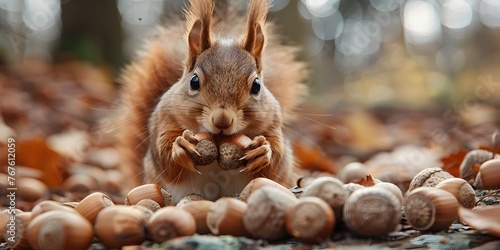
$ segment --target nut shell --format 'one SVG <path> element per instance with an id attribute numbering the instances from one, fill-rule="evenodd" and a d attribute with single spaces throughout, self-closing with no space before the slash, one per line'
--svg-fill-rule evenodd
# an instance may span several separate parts
<path id="1" fill-rule="evenodd" d="M 440 189 L 428 187 L 421 187 L 415 189 L 408 194 L 405 201 L 405 215 L 408 222 L 413 228 L 419 230 L 438 231 L 446 229 L 452 224 L 457 217 L 458 209 L 459 205 L 457 199 L 450 193 Z"/>
<path id="2" fill-rule="evenodd" d="M 500 159 L 493 159 L 485 162 L 481 165 L 480 169 L 475 181 L 474 186 L 481 189 L 499 189 L 500 187 Z"/>
<path id="3" fill-rule="evenodd" d="M 472 150 L 467 153 L 462 162 L 460 166 L 460 178 L 463 178 L 471 184 L 473 184 L 476 177 L 478 173 L 474 170 L 476 165 L 480 165 L 487 161 L 499 156 L 489 151 L 480 149 L 475 149 L 477 150 Z"/>
<path id="4" fill-rule="evenodd" d="M 161 207 L 158 203 L 151 199 L 143 199 L 136 204 L 137 206 L 141 206 L 146 208 L 153 212 L 155 212 L 161 208 Z"/>
<path id="5" fill-rule="evenodd" d="M 189 154 L 189 155 L 194 161 L 197 165 L 206 165 L 210 164 L 216 160 L 218 156 L 218 150 L 216 145 L 214 142 L 213 137 L 209 134 L 204 132 L 200 132 L 195 135 L 195 136 L 198 140 L 198 142 L 195 146 L 196 151 L 201 155 L 193 154 Z"/>
<path id="6" fill-rule="evenodd" d="M 104 208 L 116 205 L 112 201 L 110 197 L 103 193 L 99 192 L 94 192 L 83 199 L 74 209 L 77 212 L 85 218 L 92 224 L 94 224 L 96 219 L 98 215 Z"/>
<path id="7" fill-rule="evenodd" d="M 18 197 L 16 198 L 29 202 L 35 202 L 47 196 L 49 191 L 47 185 L 41 181 L 33 178 L 21 178 L 16 181 L 16 186 L 18 190 Z"/>
<path id="8" fill-rule="evenodd" d="M 378 187 L 375 186 L 357 190 L 352 193 L 347 200 L 344 206 L 344 221 L 347 227 L 352 231 L 360 235 L 367 236 L 381 236 L 390 232 L 394 231 L 399 224 L 401 217 L 401 203 L 394 193 L 384 188 Z"/>
<path id="9" fill-rule="evenodd" d="M 434 187 L 440 182 L 446 179 L 454 178 L 452 175 L 440 168 L 426 168 L 421 171 L 416 175 L 415 176 L 410 183 L 409 188 L 407 192 L 410 192 L 415 189 L 419 187 Z"/>
<path id="10" fill-rule="evenodd" d="M 142 212 L 128 206 L 118 205 L 116 206 L 110 206 L 103 209 L 98 215 L 95 221 L 94 228 L 95 234 L 101 243 L 103 243 L 108 248 L 120 248 L 127 245 L 140 245 L 146 238 L 146 217 Z"/>
<path id="11" fill-rule="evenodd" d="M 170 194 L 159 185 L 157 184 L 143 184 L 145 185 L 138 186 L 129 191 L 126 197 L 125 201 L 125 205 L 135 205 L 140 201 L 144 199 L 151 199 L 158 203 L 162 207 L 169 206 L 171 203 L 171 199 L 172 195 Z"/>
<path id="12" fill-rule="evenodd" d="M 343 183 L 339 180 L 335 178 L 331 177 L 319 177 L 313 181 L 310 185 L 306 187 L 301 197 L 312 196 L 317 197 L 322 199 L 328 203 L 333 210 L 336 217 L 336 222 L 342 221 L 343 207 L 348 196 L 349 196 L 349 192 L 343 187 Z"/>
<path id="13" fill-rule="evenodd" d="M 219 150 L 219 155 L 218 162 L 220 167 L 225 170 L 237 169 L 244 166 L 245 162 L 239 159 L 244 156 L 246 147 L 251 144 L 252 140 L 244 134 L 239 134 L 234 136 L 225 138 L 220 141 Z"/>
<path id="14" fill-rule="evenodd" d="M 159 210 L 152 215 L 149 219 L 147 223 L 148 233 L 148 238 L 157 243 L 161 243 L 170 239 L 181 236 L 188 236 L 193 235 L 196 231 L 196 223 L 194 217 L 189 213 L 181 208 L 170 206 L 168 207 L 164 207 Z"/>
<path id="15" fill-rule="evenodd" d="M 210 230 L 207 225 L 207 216 L 214 202 L 206 200 L 196 200 L 198 201 L 193 201 L 188 203 L 181 207 L 183 209 L 188 212 L 192 215 L 196 222 L 196 232 L 199 234 L 206 234 L 210 233 Z"/>
<path id="16" fill-rule="evenodd" d="M 211 232 L 215 235 L 231 235 L 237 237 L 244 236 L 248 237 L 249 233 L 245 229 L 243 223 L 243 217 L 244 213 L 248 206 L 245 202 L 236 199 L 234 198 L 224 197 L 219 199 L 212 205 L 210 210 L 207 215 L 207 225 Z"/>
<path id="17" fill-rule="evenodd" d="M 450 192 L 453 196 L 454 195 L 458 202 L 463 206 L 467 208 L 473 208 L 476 203 L 476 196 L 475 192 L 473 188 L 466 180 L 459 178 L 451 178 L 442 181 L 434 187 Z"/>
<path id="18" fill-rule="evenodd" d="M 4 233 L 4 239 L 6 239 L 8 249 L 23 250 L 27 250 L 31 249 L 30 244 L 29 246 L 27 228 L 31 220 L 32 216 L 30 212 L 25 212 L 17 213 L 16 211 L 15 218 L 13 221 L 16 224 L 13 226 L 7 223 L 7 227 Z M 10 231 L 14 231 L 15 233 L 13 236 Z M 8 239 L 14 237 L 13 241 Z"/>
<path id="19" fill-rule="evenodd" d="M 77 213 L 74 209 L 64 205 L 58 202 L 50 200 L 44 200 L 35 205 L 31 211 L 32 217 L 32 219 L 46 212 L 53 211 L 61 211 L 73 213 Z"/>
<path id="20" fill-rule="evenodd" d="M 30 245 L 35 249 L 59 249 L 63 250 L 66 249 L 85 250 L 91 245 L 93 237 L 93 229 L 91 223 L 77 213 L 58 210 L 53 210 L 42 214 L 33 219 L 28 226 L 28 240 Z"/>
<path id="21" fill-rule="evenodd" d="M 370 174 L 368 174 L 366 165 L 362 163 L 358 162 L 351 162 L 346 165 L 342 170 L 340 174 L 339 178 L 345 183 L 357 182 L 358 181 L 362 178 Z"/>
<path id="22" fill-rule="evenodd" d="M 322 199 L 315 197 L 304 197 L 298 200 L 300 201 L 287 211 L 285 219 L 285 226 L 289 234 L 306 243 L 317 243 L 324 242 L 331 234 L 335 226 L 335 216 L 331 207 Z"/>
<path id="23" fill-rule="evenodd" d="M 280 184 L 272 180 L 262 177 L 257 177 L 249 182 L 243 189 L 240 193 L 239 196 L 240 200 L 246 202 L 251 194 L 257 190 L 264 187 L 269 187 L 278 189 L 286 194 L 288 194 L 292 197 L 296 197 L 295 196 L 291 191 Z"/>
<path id="24" fill-rule="evenodd" d="M 244 228 L 254 237 L 269 240 L 277 240 L 285 238 L 287 234 L 284 224 L 286 212 L 298 202 L 298 199 L 279 189 L 266 186 L 252 192 L 247 201 L 248 206 L 243 217 Z"/>

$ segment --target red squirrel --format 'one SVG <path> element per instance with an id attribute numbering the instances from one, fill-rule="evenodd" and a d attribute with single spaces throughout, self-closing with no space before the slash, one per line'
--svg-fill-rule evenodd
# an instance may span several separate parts
<path id="1" fill-rule="evenodd" d="M 296 60 L 296 47 L 281 44 L 271 24 L 265 21 L 270 6 L 267 0 L 251 0 L 248 5 L 248 14 L 246 18 L 233 13 L 214 15 L 215 0 L 190 0 L 184 19 L 160 28 L 156 34 L 146 42 L 145 47 L 124 70 L 122 76 L 124 113 L 120 115 L 119 140 L 122 159 L 121 167 L 130 187 L 142 183 L 158 183 L 172 195 L 174 204 L 187 194 L 197 193 L 211 200 L 240 192 L 251 179 L 263 176 L 289 187 L 295 183 L 293 171 L 295 161 L 290 143 L 284 134 L 284 125 L 289 119 L 295 108 L 307 91 L 305 81 L 307 73 L 304 63 Z M 189 156 L 197 141 L 193 134 L 204 131 L 215 136 L 229 136 L 242 133 L 253 140 L 245 153 L 246 167 L 234 170 L 223 170 L 217 166 L 217 161 L 207 166 L 197 166 Z"/>

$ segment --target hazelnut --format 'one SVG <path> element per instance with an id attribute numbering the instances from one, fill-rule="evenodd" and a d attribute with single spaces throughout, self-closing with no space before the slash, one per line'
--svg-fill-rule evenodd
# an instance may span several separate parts
<path id="1" fill-rule="evenodd" d="M 230 235 L 238 237 L 243 236 L 249 237 L 249 233 L 245 229 L 243 225 L 243 217 L 244 213 L 247 208 L 247 204 L 245 202 L 238 200 L 234 198 L 225 197 L 219 199 L 212 205 L 210 210 L 207 215 L 206 221 L 207 225 L 211 232 L 215 235 Z"/>
<path id="2" fill-rule="evenodd" d="M 450 178 L 443 181 L 439 183 L 434 187 L 450 192 L 453 196 L 454 195 L 458 202 L 463 206 L 467 208 L 473 208 L 476 203 L 476 197 L 475 192 L 473 188 L 466 180 L 459 178 Z"/>
<path id="3" fill-rule="evenodd" d="M 116 206 L 110 206 L 103 209 L 98 215 L 95 221 L 94 228 L 95 234 L 101 243 L 105 245 L 108 248 L 119 248 L 128 245 L 139 245 L 146 239 L 146 218 L 142 212 L 128 206 L 118 205 Z"/>
<path id="4" fill-rule="evenodd" d="M 206 199 L 202 196 L 198 194 L 196 194 L 192 193 L 194 194 L 189 194 L 179 200 L 179 201 L 176 205 L 176 206 L 181 208 L 187 204 L 193 201 L 201 200 L 205 200 Z"/>
<path id="5" fill-rule="evenodd" d="M 77 213 L 60 210 L 53 210 L 42 214 L 33 219 L 28 225 L 28 240 L 30 245 L 35 249 L 77 249 L 85 250 L 91 245 L 93 237 L 93 229 L 91 223 Z"/>
<path id="6" fill-rule="evenodd" d="M 31 202 L 35 202 L 47 196 L 49 192 L 47 185 L 39 180 L 32 178 L 21 178 L 16 181 L 16 185 L 18 190 L 18 198 L 24 201 Z"/>
<path id="7" fill-rule="evenodd" d="M 106 194 L 99 192 L 94 192 L 83 199 L 74 209 L 77 212 L 85 218 L 92 224 L 94 224 L 96 219 L 98 215 L 103 209 L 107 207 L 114 206 L 114 204 L 110 198 Z"/>
<path id="8" fill-rule="evenodd" d="M 63 211 L 72 213 L 76 213 L 74 209 L 64 205 L 58 202 L 49 200 L 46 200 L 42 201 L 36 205 L 35 205 L 31 211 L 32 217 L 32 219 L 46 212 L 51 211 Z"/>
<path id="9" fill-rule="evenodd" d="M 245 148 L 251 144 L 252 140 L 245 135 L 241 134 L 236 135 L 231 137 L 224 138 L 220 143 L 219 150 L 219 155 L 218 162 L 220 167 L 224 170 L 228 170 L 237 169 L 244 166 L 245 162 L 240 159 L 244 156 Z"/>
<path id="10" fill-rule="evenodd" d="M 339 178 L 345 183 L 357 182 L 358 181 L 362 178 L 367 176 L 368 175 L 367 168 L 363 163 L 357 162 L 352 162 L 348 164 L 342 169 L 342 170 Z"/>
<path id="11" fill-rule="evenodd" d="M 342 212 L 344 204 L 346 200 L 349 195 L 348 191 L 343 187 L 342 181 L 332 177 L 328 177 L 320 177 L 313 181 L 310 185 L 306 187 L 302 195 L 302 197 L 312 196 L 320 198 L 327 202 L 333 210 L 336 218 L 336 222 L 342 221 Z"/>
<path id="12" fill-rule="evenodd" d="M 191 214 L 181 208 L 170 206 L 164 207 L 155 212 L 149 219 L 147 223 L 148 233 L 148 238 L 157 243 L 161 243 L 167 240 L 180 236 L 189 236 L 193 235 L 196 231 L 196 224 L 195 220 Z"/>
<path id="13" fill-rule="evenodd" d="M 302 197 L 299 202 L 287 211 L 285 218 L 285 227 L 289 234 L 306 243 L 317 243 L 324 242 L 331 234 L 335 226 L 335 216 L 331 207 L 322 199 L 315 197 Z"/>
<path id="14" fill-rule="evenodd" d="M 473 184 L 476 177 L 478 173 L 475 166 L 479 166 L 485 162 L 492 159 L 496 158 L 500 158 L 500 156 L 486 150 L 478 149 L 474 150 L 468 152 L 464 158 L 460 166 L 460 177 L 464 179 L 471 184 Z"/>
<path id="15" fill-rule="evenodd" d="M 499 189 L 500 187 L 500 159 L 494 159 L 484 162 L 480 167 L 478 175 L 476 177 L 475 181 L 474 186 L 481 189 Z"/>
<path id="16" fill-rule="evenodd" d="M 267 186 L 255 190 L 248 198 L 247 203 L 248 206 L 244 213 L 243 222 L 245 229 L 254 237 L 269 240 L 278 240 L 288 236 L 284 225 L 286 212 L 298 202 L 298 199 L 280 189 Z"/>
<path id="17" fill-rule="evenodd" d="M 194 218 L 196 222 L 196 233 L 201 234 L 206 234 L 210 233 L 210 229 L 208 228 L 207 221 L 207 216 L 214 203 L 214 202 L 207 200 L 198 200 L 187 203 L 181 208 L 188 212 L 194 217 Z"/>
<path id="18" fill-rule="evenodd" d="M 349 196 L 355 191 L 359 189 L 365 188 L 365 186 L 355 183 L 351 183 L 353 182 L 349 183 L 343 184 L 344 189 L 347 191 Z"/>
<path id="19" fill-rule="evenodd" d="M 239 196 L 240 200 L 246 202 L 248 198 L 252 193 L 261 188 L 266 186 L 278 189 L 282 191 L 286 194 L 289 194 L 290 196 L 295 198 L 295 196 L 291 191 L 280 184 L 272 180 L 262 177 L 257 177 L 249 182 L 243 189 L 240 193 Z"/>
<path id="20" fill-rule="evenodd" d="M 428 187 L 421 187 L 413 190 L 409 193 L 405 200 L 405 215 L 408 222 L 414 229 L 421 230 L 438 231 L 446 229 L 452 224 L 457 217 L 458 209 L 459 205 L 457 199 L 450 193 L 440 189 Z"/>
<path id="21" fill-rule="evenodd" d="M 136 187 L 129 191 L 126 197 L 125 205 L 135 205 L 140 201 L 144 199 L 151 199 L 158 203 L 162 207 L 171 205 L 171 199 L 172 195 L 170 194 L 157 184 L 145 184 L 140 186 Z"/>
<path id="22" fill-rule="evenodd" d="M 202 132 L 195 134 L 195 137 L 198 141 L 195 146 L 195 148 L 199 155 L 195 154 L 188 154 L 194 161 L 197 165 L 206 165 L 210 164 L 216 160 L 218 156 L 218 150 L 216 145 L 215 145 L 213 137 L 209 133 Z"/>
<path id="23" fill-rule="evenodd" d="M 32 217 L 31 212 L 24 212 L 18 213 L 16 212 L 14 221 L 15 225 L 14 226 L 7 224 L 6 230 L 4 232 L 4 240 L 5 238 L 9 249 L 29 250 L 31 248 L 29 244 L 27 236 L 28 236 L 27 231 L 28 224 L 30 223 Z M 8 238 L 13 238 L 13 241 L 12 241 Z M 15 234 L 12 233 L 15 232 Z"/>
<path id="24" fill-rule="evenodd" d="M 153 213 L 160 209 L 161 207 L 157 202 L 151 199 L 143 199 L 136 204 L 137 206 L 141 206 L 146 208 L 152 211 Z"/>
<path id="25" fill-rule="evenodd" d="M 393 193 L 398 199 L 401 204 L 403 203 L 403 194 L 400 188 L 396 185 L 392 183 L 386 182 L 381 182 L 377 183 L 373 186 L 376 187 L 383 188 Z"/>
<path id="26" fill-rule="evenodd" d="M 374 186 L 354 191 L 348 198 L 343 208 L 344 217 L 344 221 L 347 227 L 352 231 L 360 235 L 367 236 L 381 236 L 390 232 L 394 231 L 399 224 L 401 217 L 401 203 L 393 192 L 387 189 L 379 187 Z"/>
<path id="27" fill-rule="evenodd" d="M 442 169 L 438 167 L 434 168 L 428 168 L 424 169 L 421 171 L 416 175 L 414 177 L 410 183 L 409 187 L 407 192 L 410 192 L 415 189 L 419 187 L 434 187 L 440 182 L 446 179 L 454 178 L 452 175 Z"/>

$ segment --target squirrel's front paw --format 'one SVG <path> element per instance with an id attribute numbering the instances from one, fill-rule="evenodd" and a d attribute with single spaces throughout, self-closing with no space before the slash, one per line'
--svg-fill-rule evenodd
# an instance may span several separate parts
<path id="1" fill-rule="evenodd" d="M 247 161 L 246 167 L 239 172 L 247 171 L 252 172 L 250 173 L 255 174 L 269 165 L 271 161 L 272 153 L 271 146 L 268 140 L 263 136 L 256 136 L 252 141 L 246 148 L 246 154 L 240 159 Z"/>
<path id="2" fill-rule="evenodd" d="M 185 130 L 182 135 L 177 137 L 174 142 L 172 146 L 172 158 L 179 164 L 183 167 L 190 170 L 195 172 L 200 173 L 195 167 L 198 165 L 207 165 L 211 163 L 217 159 L 218 153 L 216 146 L 212 140 L 210 135 L 205 133 L 201 133 L 195 134 L 189 130 Z"/>

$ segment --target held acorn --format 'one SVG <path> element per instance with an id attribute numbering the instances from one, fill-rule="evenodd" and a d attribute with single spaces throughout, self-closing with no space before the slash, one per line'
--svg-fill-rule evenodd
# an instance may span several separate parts
<path id="1" fill-rule="evenodd" d="M 199 141 L 196 144 L 195 149 L 200 154 L 189 154 L 192 159 L 194 160 L 197 165 L 206 165 L 210 164 L 216 160 L 218 156 L 218 150 L 213 138 L 209 133 L 201 132 L 195 134 L 195 138 Z"/>
<path id="2" fill-rule="evenodd" d="M 327 240 L 335 226 L 335 216 L 333 210 L 326 202 L 319 198 L 315 197 L 302 197 L 299 202 L 287 211 L 285 219 L 285 226 L 289 234 L 306 243 L 319 243 Z"/>
<path id="3" fill-rule="evenodd" d="M 252 140 L 244 134 L 239 134 L 234 136 L 225 138 L 220 141 L 219 152 L 219 159 L 218 157 L 219 166 L 224 170 L 228 170 L 237 169 L 244 166 L 245 162 L 239 159 L 244 156 L 245 148 L 251 144 Z"/>
<path id="4" fill-rule="evenodd" d="M 408 222 L 413 228 L 419 230 L 438 231 L 446 229 L 452 224 L 457 217 L 459 205 L 457 199 L 450 193 L 440 189 L 428 187 L 421 187 L 415 189 L 408 194 L 405 200 L 405 215 Z"/>
<path id="5" fill-rule="evenodd" d="M 401 203 L 395 194 L 387 189 L 375 186 L 357 190 L 352 193 L 347 200 L 343 208 L 344 215 L 343 219 L 347 227 L 354 232 L 360 235 L 367 236 L 381 236 L 390 232 L 394 231 L 399 224 L 401 217 Z"/>
<path id="6" fill-rule="evenodd" d="M 93 237 L 93 229 L 91 223 L 77 213 L 58 210 L 53 210 L 42 214 L 33 219 L 29 224 L 28 227 L 27 237 L 30 245 L 35 249 L 47 249 L 62 250 L 66 249 L 85 250 L 91 245 Z"/>

